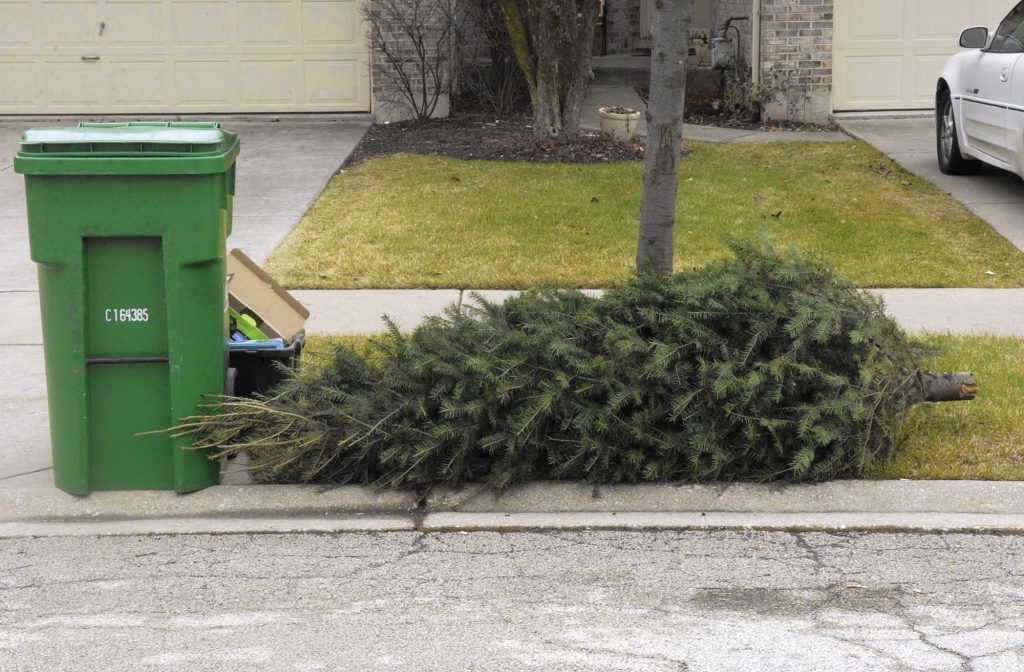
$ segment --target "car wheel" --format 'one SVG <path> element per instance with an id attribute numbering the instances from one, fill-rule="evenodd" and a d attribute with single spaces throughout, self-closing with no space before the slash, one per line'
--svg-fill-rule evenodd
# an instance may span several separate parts
<path id="1" fill-rule="evenodd" d="M 978 171 L 980 162 L 966 159 L 962 156 L 959 146 L 953 108 L 950 94 L 948 89 L 942 92 L 937 109 L 936 122 L 936 132 L 938 163 L 942 173 L 952 175 L 961 175 Z"/>

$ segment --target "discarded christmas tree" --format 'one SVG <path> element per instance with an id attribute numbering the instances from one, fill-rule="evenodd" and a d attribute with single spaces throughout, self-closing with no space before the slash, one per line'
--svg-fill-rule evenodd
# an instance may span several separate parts
<path id="1" fill-rule="evenodd" d="M 375 341 L 370 358 L 339 347 L 328 362 L 287 379 L 270 397 L 254 400 L 227 399 L 213 415 L 195 418 L 184 430 L 194 435 L 196 447 L 215 447 L 223 454 L 249 453 L 259 481 L 375 484 L 384 487 L 418 489 L 481 482 L 499 490 L 536 479 L 569 479 L 597 483 L 820 480 L 858 476 L 895 447 L 908 407 L 927 398 L 931 377 L 918 371 L 918 354 L 875 297 L 860 291 L 825 264 L 794 252 L 781 253 L 763 243 L 733 242 L 734 258 L 677 274 L 640 276 L 611 289 L 600 299 L 569 290 L 539 289 L 499 303 L 449 309 L 443 317 L 432 318 L 406 337 L 395 328 Z M 973 397 L 973 378 L 938 379 L 944 397 Z"/>

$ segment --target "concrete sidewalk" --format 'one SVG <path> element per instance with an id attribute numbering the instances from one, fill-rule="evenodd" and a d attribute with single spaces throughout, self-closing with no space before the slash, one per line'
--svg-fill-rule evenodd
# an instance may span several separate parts
<path id="1" fill-rule="evenodd" d="M 310 333 L 338 333 L 369 334 L 382 332 L 384 325 L 382 316 L 386 315 L 395 320 L 402 329 L 412 329 L 428 315 L 440 314 L 446 306 L 473 302 L 476 295 L 488 301 L 499 302 L 516 292 L 501 290 L 445 290 L 295 290 L 292 294 L 312 312 L 306 329 Z M 879 289 L 870 291 L 884 299 L 889 314 L 907 330 L 915 333 L 932 332 L 962 334 L 989 334 L 1024 337 L 1024 289 Z M 584 290 L 591 294 L 599 294 L 601 290 Z M 0 326 L 0 339 L 4 330 Z M 0 296 L 0 311 L 3 300 Z"/>
<path id="2" fill-rule="evenodd" d="M 307 324 L 307 334 L 371 334 L 384 330 L 383 316 L 390 316 L 402 329 L 412 329 L 428 315 L 438 315 L 448 306 L 474 302 L 474 295 L 497 303 L 517 292 L 502 290 L 473 290 L 440 289 L 436 290 L 296 290 L 291 293 L 312 313 Z M 886 289 L 868 290 L 884 299 L 888 313 L 910 332 L 946 332 L 956 334 L 990 334 L 1024 337 L 1024 289 Z M 29 348 L 42 346 L 42 335 L 39 318 L 38 295 L 34 292 L 0 292 L 0 314 L 18 316 L 15 320 L 0 322 L 0 363 L 5 348 Z M 591 294 L 598 295 L 601 290 L 585 290 Z"/>

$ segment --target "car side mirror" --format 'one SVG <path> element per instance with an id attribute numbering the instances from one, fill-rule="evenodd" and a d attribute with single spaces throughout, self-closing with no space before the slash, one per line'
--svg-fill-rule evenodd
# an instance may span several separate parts
<path id="1" fill-rule="evenodd" d="M 989 32 L 987 27 L 972 27 L 965 30 L 961 33 L 959 43 L 960 47 L 971 49 L 979 49 L 983 48 L 987 45 Z"/>

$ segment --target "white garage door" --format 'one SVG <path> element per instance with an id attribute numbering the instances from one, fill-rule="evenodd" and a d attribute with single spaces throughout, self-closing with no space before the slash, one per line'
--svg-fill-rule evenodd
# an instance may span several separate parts
<path id="1" fill-rule="evenodd" d="M 0 0 L 0 114 L 149 113 L 369 111 L 370 101 L 368 58 L 357 0 Z"/>
<path id="2" fill-rule="evenodd" d="M 995 26 L 1018 0 L 836 0 L 834 14 L 833 107 L 836 111 L 922 109 L 933 108 L 936 80 L 947 58 L 958 50 L 958 36 L 964 28 L 976 25 Z"/>

